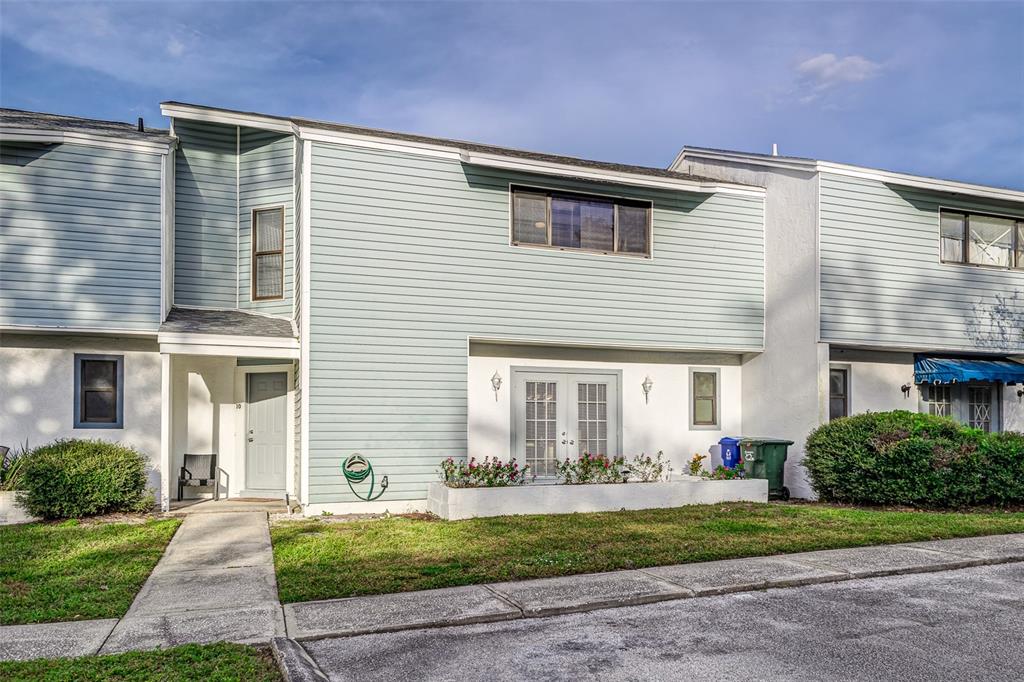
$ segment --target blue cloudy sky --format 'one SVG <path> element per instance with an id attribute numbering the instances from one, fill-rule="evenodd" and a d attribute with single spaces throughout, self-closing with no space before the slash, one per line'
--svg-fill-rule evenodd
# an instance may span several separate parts
<path id="1" fill-rule="evenodd" d="M 5 106 L 121 120 L 160 121 L 158 103 L 169 99 L 278 114 L 290 114 L 622 162 L 665 166 L 683 144 L 766 152 L 777 142 L 782 153 L 1018 188 L 1024 187 L 1024 1 L 985 3 L 681 3 L 380 3 L 124 2 L 96 4 L 3 1 L 0 10 L 0 103 Z"/>

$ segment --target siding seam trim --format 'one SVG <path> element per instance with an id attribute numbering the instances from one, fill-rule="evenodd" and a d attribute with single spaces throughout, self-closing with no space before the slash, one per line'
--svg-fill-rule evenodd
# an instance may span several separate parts
<path id="1" fill-rule="evenodd" d="M 240 272 L 240 261 L 241 257 L 240 250 L 240 126 L 236 126 L 236 162 L 235 185 L 236 205 L 235 209 L 236 217 L 236 272 L 235 277 L 236 309 L 240 307 L 240 284 L 239 280 Z"/>

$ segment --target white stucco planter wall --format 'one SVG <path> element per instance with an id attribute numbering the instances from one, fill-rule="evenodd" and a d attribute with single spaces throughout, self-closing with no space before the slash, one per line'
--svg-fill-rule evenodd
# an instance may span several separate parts
<path id="1" fill-rule="evenodd" d="M 559 485 L 536 484 L 511 487 L 481 488 L 450 488 L 440 482 L 431 483 L 428 489 L 428 510 L 443 519 L 456 520 L 480 517 L 533 514 L 555 514 L 681 507 L 688 505 L 738 501 L 768 502 L 768 485 L 766 480 L 709 481 L 691 477 L 682 477 L 668 482 L 611 484 Z"/>
<path id="2" fill-rule="evenodd" d="M 38 517 L 31 516 L 17 503 L 16 499 L 17 491 L 0 491 L 0 525 L 6 525 L 27 523 L 38 520 Z"/>

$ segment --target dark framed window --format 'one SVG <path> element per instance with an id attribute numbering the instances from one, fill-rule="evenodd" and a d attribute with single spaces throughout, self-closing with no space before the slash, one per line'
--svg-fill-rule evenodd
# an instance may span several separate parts
<path id="1" fill-rule="evenodd" d="M 942 262 L 967 264 L 1009 269 L 1024 269 L 1024 218 L 942 209 L 940 213 L 940 255 Z"/>
<path id="2" fill-rule="evenodd" d="M 840 368 L 831 368 L 829 378 L 829 419 L 832 420 L 849 416 L 849 370 Z"/>
<path id="3" fill-rule="evenodd" d="M 691 399 L 690 422 L 691 429 L 716 429 L 720 426 L 718 405 L 719 407 L 720 374 L 718 369 L 690 369 L 690 393 Z"/>
<path id="4" fill-rule="evenodd" d="M 74 359 L 74 428 L 123 428 L 124 394 L 124 356 L 109 355 L 75 354 Z"/>
<path id="5" fill-rule="evenodd" d="M 651 229 L 652 203 L 642 201 L 512 186 L 512 245 L 545 246 L 553 248 L 649 257 L 651 252 Z"/>
<path id="6" fill-rule="evenodd" d="M 251 266 L 252 276 L 252 297 L 253 301 L 279 299 L 283 298 L 284 280 L 284 207 L 257 209 L 252 212 L 252 262 Z"/>

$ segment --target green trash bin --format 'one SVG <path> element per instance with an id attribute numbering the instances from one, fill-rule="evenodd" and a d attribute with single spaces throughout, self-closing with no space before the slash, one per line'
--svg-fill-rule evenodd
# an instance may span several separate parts
<path id="1" fill-rule="evenodd" d="M 784 469 L 789 447 L 794 441 L 768 438 L 743 438 L 740 443 L 740 450 L 746 477 L 758 479 L 767 479 L 769 483 L 769 499 L 789 500 L 790 492 L 784 484 Z"/>

